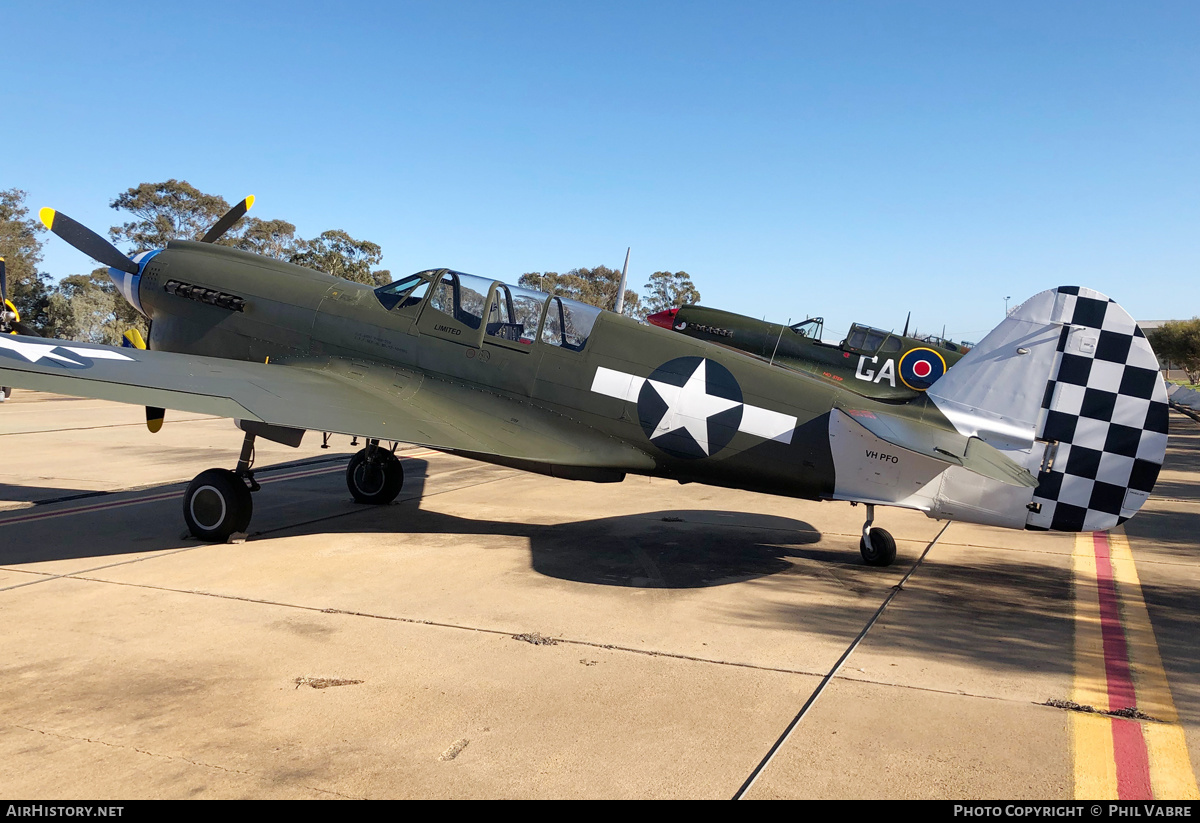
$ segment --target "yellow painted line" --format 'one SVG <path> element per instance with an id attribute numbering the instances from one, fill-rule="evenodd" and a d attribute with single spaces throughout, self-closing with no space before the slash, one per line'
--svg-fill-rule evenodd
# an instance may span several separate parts
<path id="1" fill-rule="evenodd" d="M 1080 705 L 1093 707 L 1099 711 L 1110 711 L 1101 626 L 1097 574 L 1091 533 L 1077 533 L 1073 558 L 1074 572 L 1076 633 L 1075 640 L 1075 677 L 1071 700 Z"/>
<path id="2" fill-rule="evenodd" d="M 1118 800 L 1117 776 L 1111 718 L 1101 715 L 1071 712 L 1072 742 L 1074 753 L 1075 799 Z"/>
<path id="3" fill-rule="evenodd" d="M 1128 540 L 1122 529 L 1107 534 L 1113 582 L 1119 603 L 1120 621 L 1129 657 L 1128 665 L 1136 696 L 1136 708 L 1155 719 L 1140 723 L 1154 800 L 1191 800 L 1200 799 L 1183 729 L 1179 722 Z M 1089 533 L 1079 533 L 1073 556 L 1076 630 L 1075 645 L 1075 673 L 1071 701 L 1103 712 L 1126 707 L 1110 705 L 1108 676 L 1100 617 L 1100 599 L 1095 537 Z M 1075 798 L 1080 799 L 1119 799 L 1117 753 L 1114 741 L 1114 724 L 1136 722 L 1074 711 L 1071 720 Z"/>
<path id="4" fill-rule="evenodd" d="M 1155 799 L 1164 800 L 1196 800 L 1200 797 L 1194 772 L 1191 765 L 1183 728 L 1177 724 L 1145 724 L 1144 729 L 1149 755 L 1151 778 Z"/>
<path id="5" fill-rule="evenodd" d="M 1148 723 L 1142 728 L 1146 736 L 1152 785 L 1156 799 L 1200 799 L 1200 794 L 1188 752 L 1182 727 L 1178 725 L 1178 714 L 1174 705 L 1155 635 L 1148 614 L 1127 536 L 1121 528 L 1110 532 L 1114 576 L 1122 604 L 1122 617 L 1129 643 L 1131 672 L 1133 677 L 1139 709 L 1162 723 Z"/>
<path id="6" fill-rule="evenodd" d="M 1109 704 L 1100 619 L 1098 585 L 1092 537 L 1090 533 L 1077 533 L 1073 556 L 1075 603 L 1075 675 L 1071 699 L 1074 703 L 1108 712 Z M 1079 799 L 1118 799 L 1115 756 L 1110 718 L 1100 715 L 1071 712 L 1071 731 L 1074 767 L 1074 798 Z"/>

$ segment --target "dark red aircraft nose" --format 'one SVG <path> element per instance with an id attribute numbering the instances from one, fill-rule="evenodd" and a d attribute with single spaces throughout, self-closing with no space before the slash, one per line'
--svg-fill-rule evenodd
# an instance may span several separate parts
<path id="1" fill-rule="evenodd" d="M 647 322 L 657 326 L 669 329 L 673 327 L 676 315 L 679 310 L 677 307 L 652 314 L 646 317 Z"/>

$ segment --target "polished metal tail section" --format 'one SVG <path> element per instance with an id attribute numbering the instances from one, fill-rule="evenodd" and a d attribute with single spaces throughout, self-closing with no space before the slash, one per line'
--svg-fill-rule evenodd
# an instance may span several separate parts
<path id="1" fill-rule="evenodd" d="M 1092 531 L 1112 528 L 1137 512 L 1152 490 L 1165 456 L 1168 416 L 1167 396 L 1156 358 L 1142 330 L 1122 307 L 1098 291 L 1071 286 L 1042 292 L 1021 305 L 926 393 L 961 434 L 978 437 L 1038 474 L 1038 485 L 1027 505 L 1026 528 L 1066 531 Z M 974 493 L 981 503 L 988 497 L 981 488 Z"/>
<path id="2" fill-rule="evenodd" d="M 1055 368 L 1044 394 L 1038 437 L 1048 445 L 1028 522 L 1029 528 L 1068 531 L 1093 531 L 1113 528 L 1135 514 L 1152 492 L 1165 457 L 1168 427 L 1168 398 L 1157 360 L 1142 330 L 1124 309 L 1101 293 L 1082 288 L 1064 287 L 1057 290 L 1063 324 L 1057 349 Z"/>

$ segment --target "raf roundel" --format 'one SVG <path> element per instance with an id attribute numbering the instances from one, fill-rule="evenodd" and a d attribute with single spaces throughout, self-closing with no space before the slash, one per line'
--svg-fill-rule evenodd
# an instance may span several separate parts
<path id="1" fill-rule="evenodd" d="M 944 358 L 937 352 L 929 348 L 922 347 L 910 350 L 901 357 L 899 364 L 899 375 L 901 380 L 908 388 L 918 391 L 925 391 L 939 378 L 945 373 L 947 367 Z"/>

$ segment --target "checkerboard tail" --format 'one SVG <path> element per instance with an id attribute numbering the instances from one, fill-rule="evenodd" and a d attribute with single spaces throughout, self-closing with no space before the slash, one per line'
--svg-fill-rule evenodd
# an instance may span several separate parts
<path id="1" fill-rule="evenodd" d="M 1025 527 L 1077 532 L 1107 530 L 1135 515 L 1152 491 L 1165 456 L 1168 420 L 1167 394 L 1155 355 L 1140 327 L 1120 305 L 1101 293 L 1083 287 L 1065 286 L 1038 294 L 1021 305 L 928 392 L 930 398 L 961 432 L 975 435 L 1001 449 L 1025 455 L 1038 477 Z"/>

